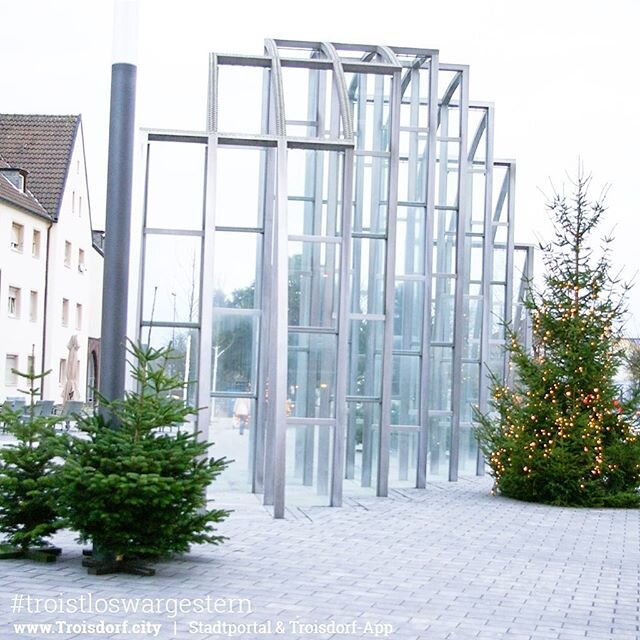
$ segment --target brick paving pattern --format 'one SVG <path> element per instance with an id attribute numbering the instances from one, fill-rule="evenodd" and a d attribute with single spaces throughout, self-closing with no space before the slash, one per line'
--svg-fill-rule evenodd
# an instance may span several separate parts
<path id="1" fill-rule="evenodd" d="M 388 499 L 366 498 L 350 499 L 344 508 L 290 509 L 286 521 L 275 521 L 253 495 L 227 494 L 217 495 L 217 504 L 236 510 L 219 529 L 231 539 L 220 547 L 198 547 L 182 559 L 156 565 L 157 575 L 151 579 L 125 575 L 89 576 L 81 566 L 81 548 L 68 531 L 55 538 L 64 551 L 57 564 L 43 565 L 17 560 L 0 563 L 0 638 L 18 638 L 22 640 L 118 638 L 205 639 L 240 637 L 244 639 L 365 638 L 388 637 L 397 640 L 571 640 L 640 639 L 639 545 L 640 513 L 634 510 L 582 510 L 526 504 L 490 495 L 491 480 L 486 478 L 461 479 L 457 484 L 431 483 L 426 490 L 395 490 Z M 251 609 L 223 613 L 189 612 L 170 617 L 169 613 L 41 613 L 11 612 L 11 605 L 17 593 L 39 598 L 123 598 L 186 599 L 248 598 Z M 77 626 L 61 633 L 17 633 L 11 623 L 63 621 L 71 625 L 124 622 L 130 625 L 148 622 L 162 627 L 140 633 L 90 633 Z M 302 626 L 331 623 L 335 627 Z"/>

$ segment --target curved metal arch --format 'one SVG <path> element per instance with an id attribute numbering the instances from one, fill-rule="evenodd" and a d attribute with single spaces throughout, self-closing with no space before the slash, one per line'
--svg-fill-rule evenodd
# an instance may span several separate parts
<path id="1" fill-rule="evenodd" d="M 271 82 L 273 90 L 273 94 L 275 110 L 275 134 L 283 137 L 286 133 L 286 127 L 284 97 L 282 73 L 278 48 L 276 41 L 272 39 L 265 39 L 265 51 L 272 61 L 272 75 Z"/>
<path id="2" fill-rule="evenodd" d="M 351 111 L 349 107 L 349 102 L 344 71 L 340 58 L 334 46 L 329 42 L 322 42 L 320 48 L 332 62 L 334 73 L 334 80 L 338 96 L 343 124 L 345 139 L 352 140 L 354 131 L 352 115 Z"/>
<path id="3" fill-rule="evenodd" d="M 385 58 L 388 64 L 401 68 L 402 66 L 394 51 L 390 47 L 383 45 L 379 45 L 375 48 L 381 57 Z"/>

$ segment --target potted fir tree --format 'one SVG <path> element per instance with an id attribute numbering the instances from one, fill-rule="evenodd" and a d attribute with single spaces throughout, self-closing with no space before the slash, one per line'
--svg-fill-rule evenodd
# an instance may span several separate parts
<path id="1" fill-rule="evenodd" d="M 80 533 L 80 540 L 93 542 L 93 555 L 84 561 L 90 573 L 132 572 L 152 575 L 153 571 L 139 565 L 138 561 L 188 551 L 192 543 L 220 543 L 224 538 L 216 533 L 213 525 L 227 517 L 228 511 L 207 508 L 206 488 L 227 465 L 226 459 L 207 459 L 206 452 L 210 444 L 197 439 L 196 434 L 182 432 L 168 433 L 165 428 L 184 424 L 188 416 L 198 411 L 183 402 L 181 393 L 175 392 L 185 387 L 184 381 L 168 372 L 167 363 L 172 358 L 171 347 L 158 349 L 129 343 L 133 376 L 137 383 L 137 390 L 126 393 L 124 399 L 110 401 L 100 397 L 101 415 L 83 417 L 78 424 L 80 436 L 72 440 L 64 469 L 62 497 L 70 527 Z"/>
<path id="2" fill-rule="evenodd" d="M 0 411 L 0 421 L 4 427 L 4 431 L 15 439 L 0 448 L 0 532 L 5 535 L 6 542 L 0 545 L 0 559 L 15 558 L 27 558 L 44 562 L 54 561 L 60 552 L 59 548 L 48 545 L 45 541 L 64 525 L 59 506 L 60 456 L 64 454 L 63 437 L 56 433 L 55 425 L 63 421 L 61 417 L 40 415 L 36 398 L 41 391 L 36 385 L 50 372 L 35 374 L 32 366 L 27 374 L 14 369 L 13 373 L 28 382 L 28 388 L 20 391 L 30 396 L 26 408 L 12 409 L 5 405 Z"/>

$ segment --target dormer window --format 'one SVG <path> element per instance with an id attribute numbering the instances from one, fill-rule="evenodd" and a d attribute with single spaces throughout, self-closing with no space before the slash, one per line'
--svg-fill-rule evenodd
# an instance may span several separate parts
<path id="1" fill-rule="evenodd" d="M 26 181 L 27 173 L 25 170 L 12 168 L 6 168 L 0 167 L 0 175 L 4 176 L 13 186 L 21 192 L 25 192 L 26 186 Z"/>

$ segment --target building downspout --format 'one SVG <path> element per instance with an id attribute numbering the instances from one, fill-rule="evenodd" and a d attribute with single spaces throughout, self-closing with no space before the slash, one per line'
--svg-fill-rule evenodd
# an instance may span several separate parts
<path id="1" fill-rule="evenodd" d="M 45 269 L 44 290 L 43 310 L 42 341 L 41 368 L 41 373 L 44 377 L 45 371 L 45 359 L 47 342 L 46 338 L 47 324 L 48 296 L 49 282 L 50 239 L 51 229 L 54 221 L 50 221 L 47 228 L 46 241 Z M 44 378 L 42 378 L 39 391 L 40 399 L 44 399 Z"/>

